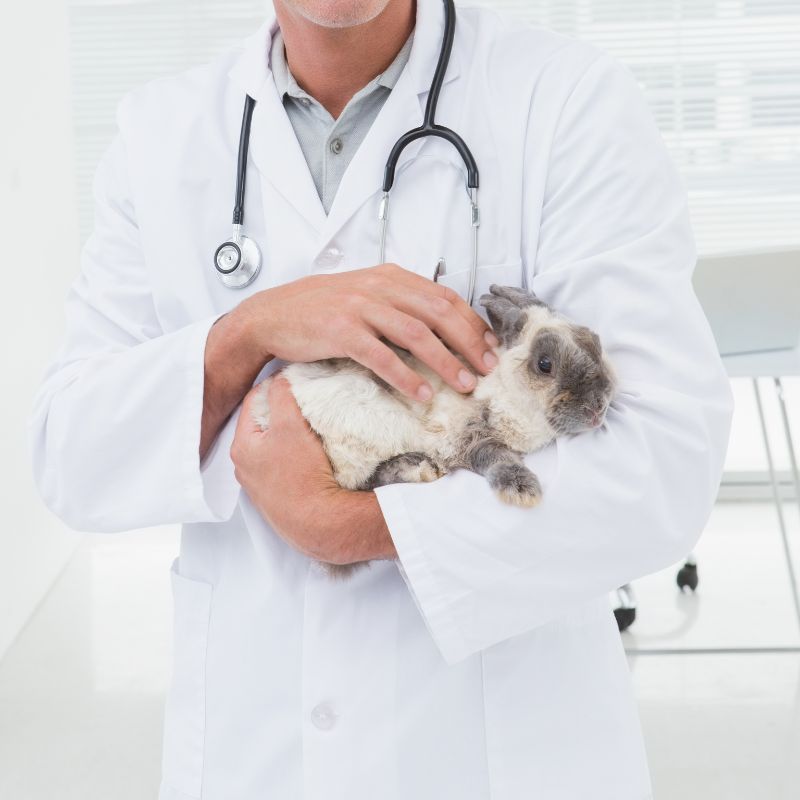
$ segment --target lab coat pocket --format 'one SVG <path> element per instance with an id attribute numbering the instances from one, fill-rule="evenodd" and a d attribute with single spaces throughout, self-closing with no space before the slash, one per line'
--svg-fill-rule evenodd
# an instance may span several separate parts
<path id="1" fill-rule="evenodd" d="M 175 558 L 170 571 L 174 605 L 173 662 L 173 676 L 165 707 L 164 737 L 162 771 L 163 782 L 192 798 L 201 798 L 205 728 L 205 669 L 212 591 L 212 584 L 188 578 L 178 573 L 179 559 Z"/>
<path id="2" fill-rule="evenodd" d="M 482 311 L 482 307 L 477 304 L 481 294 L 488 293 L 490 284 L 495 284 L 507 286 L 522 286 L 522 268 L 520 259 L 503 263 L 488 265 L 478 265 L 476 273 L 473 307 Z M 446 273 L 438 277 L 438 283 L 445 285 L 455 290 L 461 297 L 466 299 L 469 287 L 470 269 L 466 268 Z"/>

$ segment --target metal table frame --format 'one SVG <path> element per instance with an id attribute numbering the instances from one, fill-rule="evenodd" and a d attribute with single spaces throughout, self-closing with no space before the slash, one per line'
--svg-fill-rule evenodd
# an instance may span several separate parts
<path id="1" fill-rule="evenodd" d="M 773 450 L 767 427 L 759 378 L 771 378 L 779 405 L 782 427 L 788 452 L 794 488 L 794 498 L 800 512 L 800 474 L 781 376 L 770 374 L 764 375 L 761 369 L 753 370 L 754 374 L 742 374 L 750 360 L 758 356 L 743 356 L 724 359 L 732 377 L 748 377 L 752 383 L 768 467 L 769 476 L 791 591 L 795 614 L 800 634 L 800 589 L 796 567 L 789 539 L 781 492 L 773 455 Z M 800 653 L 799 646 L 692 648 L 625 648 L 628 655 L 693 655 L 757 653 Z M 789 357 L 800 366 L 800 348 L 789 352 Z M 621 591 L 626 591 L 633 603 L 633 594 L 630 587 L 622 587 Z M 799 368 L 791 369 L 791 362 L 787 374 L 794 375 L 800 373 Z"/>

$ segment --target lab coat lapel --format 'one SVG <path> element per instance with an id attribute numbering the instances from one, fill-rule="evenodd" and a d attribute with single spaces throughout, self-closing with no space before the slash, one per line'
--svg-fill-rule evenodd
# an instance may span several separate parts
<path id="1" fill-rule="evenodd" d="M 249 160 L 297 212 L 319 233 L 326 223 L 326 216 L 307 164 L 272 77 L 267 56 L 270 40 L 277 28 L 277 21 L 273 14 L 256 33 L 247 40 L 244 51 L 230 71 L 229 76 L 242 91 L 242 103 L 246 92 L 256 100 L 249 140 Z"/>
<path id="2" fill-rule="evenodd" d="M 318 233 L 326 223 L 326 215 L 303 153 L 274 84 L 271 79 L 265 86 L 254 111 L 251 133 L 251 154 L 253 163 L 262 174 L 275 188 L 307 221 Z"/>
<path id="3" fill-rule="evenodd" d="M 411 52 L 407 64 L 385 103 L 353 157 L 343 176 L 324 226 L 321 241 L 322 247 L 337 233 L 363 204 L 372 197 L 374 203 L 376 220 L 386 161 L 394 144 L 403 133 L 422 124 L 424 106 L 439 55 L 444 26 L 444 10 L 441 0 L 417 0 L 417 16 Z M 406 147 L 399 158 L 396 176 L 400 173 L 402 165 L 412 159 L 430 142 L 432 137 L 425 137 L 416 140 Z M 445 76 L 445 84 L 457 78 L 460 72 L 458 38 L 456 32 L 456 41 Z"/>

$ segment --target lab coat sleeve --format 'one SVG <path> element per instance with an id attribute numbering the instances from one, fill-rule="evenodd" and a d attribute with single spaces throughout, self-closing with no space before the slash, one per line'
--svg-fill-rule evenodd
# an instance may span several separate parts
<path id="1" fill-rule="evenodd" d="M 58 355 L 48 367 L 36 395 L 28 425 L 35 482 L 46 505 L 72 528 L 87 531 L 116 531 L 169 523 L 225 520 L 232 515 L 239 493 L 228 451 L 233 427 L 230 420 L 200 466 L 199 447 L 204 381 L 204 352 L 208 331 L 221 314 L 210 314 L 178 330 L 164 332 L 159 324 L 146 269 L 128 177 L 124 137 L 119 133 L 100 163 L 95 178 L 95 229 L 83 249 L 80 274 L 70 289 L 65 308 L 66 337 Z"/>
<path id="2" fill-rule="evenodd" d="M 693 548 L 709 516 L 719 486 L 732 413 L 731 391 L 709 327 L 690 283 L 696 258 L 683 189 L 633 76 L 609 57 L 601 55 L 588 67 L 563 104 L 551 142 L 539 231 L 528 231 L 523 248 L 528 287 L 566 316 L 597 331 L 619 377 L 619 390 L 601 429 L 560 440 L 524 459 L 542 481 L 544 496 L 539 506 L 525 510 L 499 502 L 483 478 L 462 469 L 429 484 L 394 484 L 375 490 L 399 557 L 399 568 L 444 659 L 451 664 L 489 646 L 549 622 L 626 583 L 678 561 Z M 536 203 L 535 186 L 525 174 L 527 202 Z M 525 169 L 535 162 L 532 142 Z"/>

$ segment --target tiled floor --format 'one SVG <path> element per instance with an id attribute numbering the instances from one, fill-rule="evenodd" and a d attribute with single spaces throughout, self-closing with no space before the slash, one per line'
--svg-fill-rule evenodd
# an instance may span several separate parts
<path id="1" fill-rule="evenodd" d="M 178 549 L 173 528 L 121 535 L 89 537 L 0 665 L 0 798 L 20 800 L 144 800 L 157 796 L 163 697 L 168 677 L 170 651 L 168 566 Z M 649 750 L 657 800 L 797 800 L 800 796 L 800 654 L 748 654 L 744 655 L 630 655 Z M 724 504 L 717 507 L 699 549 L 701 588 L 696 598 L 678 594 L 672 569 L 638 582 L 636 589 L 640 605 L 638 621 L 625 639 L 628 648 L 800 646 L 772 506 Z M 791 508 L 788 517 L 794 539 L 800 544 L 800 520 Z"/>

